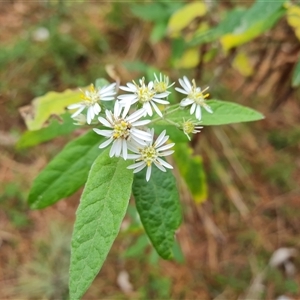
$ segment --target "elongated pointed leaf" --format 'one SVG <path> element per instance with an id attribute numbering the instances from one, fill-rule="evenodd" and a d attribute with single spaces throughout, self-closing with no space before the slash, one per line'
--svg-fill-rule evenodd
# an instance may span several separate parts
<path id="1" fill-rule="evenodd" d="M 209 100 L 205 102 L 212 108 L 213 113 L 209 113 L 202 107 L 202 117 L 201 122 L 197 121 L 202 125 L 223 125 L 225 124 L 236 123 L 254 121 L 263 119 L 265 117 L 260 113 L 253 109 L 231 102 L 224 101 L 220 100 Z M 188 106 L 188 108 L 178 110 L 173 113 L 168 115 L 168 119 L 178 124 L 182 124 L 183 120 L 187 120 L 190 119 L 196 122 L 195 115 L 190 115 L 190 111 Z M 156 123 L 159 125 L 169 125 L 168 121 L 162 120 Z"/>
<path id="2" fill-rule="evenodd" d="M 27 106 L 20 108 L 20 112 L 23 117 L 27 127 L 30 130 L 37 130 L 42 128 L 44 124 L 53 114 L 60 115 L 64 113 L 67 106 L 74 103 L 81 101 L 81 94 L 80 90 L 67 90 L 61 93 L 55 92 L 50 92 L 40 97 L 33 99 L 30 106 Z"/>
<path id="3" fill-rule="evenodd" d="M 57 120 L 53 120 L 48 127 L 42 128 L 38 130 L 30 131 L 29 130 L 24 133 L 18 141 L 16 146 L 18 149 L 22 149 L 34 146 L 50 140 L 55 138 L 55 137 L 69 134 L 79 126 L 74 125 L 69 113 L 67 113 L 61 116 L 61 122 Z"/>
<path id="4" fill-rule="evenodd" d="M 152 170 L 152 174 L 149 182 L 146 181 L 145 176 L 146 171 L 145 169 L 140 172 L 135 174 L 133 185 L 133 193 L 135 198 L 137 209 L 146 232 L 159 255 L 163 258 L 167 259 L 171 257 L 175 231 L 179 226 L 181 222 L 181 211 L 179 201 L 179 197 L 174 176 L 171 171 L 163 172 L 154 166 Z"/>
<path id="5" fill-rule="evenodd" d="M 40 209 L 50 205 L 65 197 L 69 196 L 75 192 L 82 186 L 83 186 L 87 178 L 90 167 L 102 150 L 98 148 L 103 138 L 93 132 L 90 132 L 82 136 L 67 144 L 63 150 L 52 160 L 38 176 L 35 180 L 31 189 L 28 200 L 32 209 Z"/>
<path id="6" fill-rule="evenodd" d="M 195 202 L 200 203 L 206 201 L 207 197 L 207 189 L 206 178 L 201 156 L 197 155 L 192 155 L 193 151 L 186 143 L 177 143 L 174 148 L 175 152 L 173 155 L 174 159 L 182 177 L 187 185 L 192 195 Z"/>
<path id="7" fill-rule="evenodd" d="M 100 154 L 93 164 L 86 183 L 76 215 L 76 221 L 73 234 L 72 243 L 70 273 L 70 300 L 80 299 L 88 288 L 99 271 L 118 233 L 127 208 L 131 192 L 133 177 L 132 171 L 125 168 L 131 163 L 120 158 L 110 158 L 108 155 L 108 149 Z"/>
<path id="8" fill-rule="evenodd" d="M 221 43 L 224 49 L 228 50 L 232 48 L 246 43 L 260 35 L 274 26 L 276 23 L 284 13 L 285 11 L 283 7 L 285 0 L 281 0 L 269 2 L 267 2 L 264 0 L 258 0 L 247 10 L 246 10 L 240 21 L 231 33 L 225 34 L 221 39 Z"/>

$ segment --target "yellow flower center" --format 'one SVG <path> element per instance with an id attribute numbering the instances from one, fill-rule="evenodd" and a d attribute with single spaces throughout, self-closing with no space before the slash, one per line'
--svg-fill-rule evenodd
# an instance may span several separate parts
<path id="1" fill-rule="evenodd" d="M 158 154 L 156 150 L 153 146 L 149 146 L 142 149 L 140 149 L 141 156 L 142 156 L 141 160 L 142 160 L 149 166 L 151 165 L 153 161 L 155 161 L 158 156 Z"/>
<path id="2" fill-rule="evenodd" d="M 163 81 L 156 81 L 155 79 L 154 85 L 154 89 L 157 93 L 161 93 L 166 92 L 168 87 L 169 81 L 169 77 L 164 75 Z"/>
<path id="3" fill-rule="evenodd" d="M 138 97 L 138 101 L 141 103 L 145 103 L 151 101 L 156 92 L 154 90 L 150 89 L 146 86 L 144 82 L 144 77 L 142 80 L 141 86 L 139 86 L 133 81 L 137 89 L 136 94 Z"/>
<path id="4" fill-rule="evenodd" d="M 121 139 L 126 139 L 128 138 L 130 134 L 130 130 L 132 126 L 131 125 L 130 123 L 122 119 L 118 120 L 116 120 L 114 126 L 113 138 L 116 139 L 123 138 Z"/>
<path id="5" fill-rule="evenodd" d="M 201 91 L 199 87 L 197 87 L 194 78 L 192 81 L 193 86 L 192 87 L 192 91 L 189 93 L 188 98 L 192 99 L 194 102 L 200 105 L 203 105 L 204 103 L 205 97 L 206 99 L 209 95 L 209 93 L 204 94 L 204 93 L 208 88 L 208 87 Z"/>
<path id="6" fill-rule="evenodd" d="M 167 90 L 167 86 L 168 86 L 166 82 L 155 82 L 154 85 L 154 90 L 159 93 L 162 93 L 166 91 Z"/>
<path id="7" fill-rule="evenodd" d="M 193 133 L 194 129 L 195 129 L 195 125 L 190 121 L 187 121 L 183 123 L 183 131 L 188 134 Z"/>
<path id="8" fill-rule="evenodd" d="M 96 90 L 93 84 L 91 84 L 88 89 L 89 90 L 83 91 L 81 97 L 84 102 L 85 105 L 87 106 L 91 106 L 98 102 L 100 99 L 98 91 L 99 92 L 97 89 Z"/>

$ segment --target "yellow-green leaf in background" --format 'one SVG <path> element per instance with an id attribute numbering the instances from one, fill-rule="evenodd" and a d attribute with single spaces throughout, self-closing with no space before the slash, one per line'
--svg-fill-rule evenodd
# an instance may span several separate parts
<path id="1" fill-rule="evenodd" d="M 233 68 L 237 70 L 241 75 L 246 76 L 244 77 L 251 76 L 253 73 L 253 69 L 251 64 L 249 58 L 245 52 L 239 51 L 237 55 L 235 57 L 232 63 Z"/>
<path id="2" fill-rule="evenodd" d="M 226 34 L 220 39 L 223 49 L 226 51 L 233 48 L 248 42 L 253 39 L 257 37 L 266 31 L 273 27 L 273 26 L 285 12 L 283 5 L 286 0 L 271 1 L 267 2 L 263 0 L 257 0 L 245 13 L 240 22 L 231 33 Z"/>
<path id="3" fill-rule="evenodd" d="M 174 66 L 176 68 L 183 68 L 188 69 L 196 67 L 198 64 L 200 59 L 200 55 L 198 47 L 194 48 L 192 48 L 185 50 L 180 59 L 176 60 Z"/>
<path id="4" fill-rule="evenodd" d="M 189 3 L 175 12 L 171 17 L 168 24 L 168 32 L 171 37 L 178 37 L 181 30 L 185 28 L 187 26 L 197 17 L 199 17 L 205 15 L 207 11 L 207 8 L 205 3 L 200 1 L 195 2 Z"/>
<path id="5" fill-rule="evenodd" d="M 190 191 L 193 198 L 196 203 L 201 203 L 207 200 L 207 188 L 206 177 L 201 156 L 197 155 L 193 155 L 193 150 L 185 143 L 177 143 L 174 147 L 175 152 L 174 152 L 173 156 L 180 173 Z"/>
<path id="6" fill-rule="evenodd" d="M 300 40 L 300 7 L 295 5 L 287 5 L 287 21 L 290 26 L 294 28 L 295 33 L 299 40 Z"/>
<path id="7" fill-rule="evenodd" d="M 43 96 L 39 97 L 33 99 L 31 105 L 20 108 L 20 112 L 25 121 L 26 125 L 29 130 L 37 130 L 42 128 L 51 115 L 60 115 L 64 113 L 67 106 L 73 103 L 80 102 L 81 100 L 81 94 L 80 90 L 67 90 L 61 93 L 55 92 L 49 92 Z"/>

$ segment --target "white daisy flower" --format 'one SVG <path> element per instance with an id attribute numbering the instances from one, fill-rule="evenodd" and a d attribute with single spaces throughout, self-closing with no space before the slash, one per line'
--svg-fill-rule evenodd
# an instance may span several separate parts
<path id="1" fill-rule="evenodd" d="M 153 116 L 152 107 L 158 115 L 162 117 L 162 114 L 156 104 L 161 104 L 166 105 L 170 103 L 166 100 L 162 100 L 162 98 L 166 98 L 169 94 L 168 92 L 157 93 L 154 88 L 154 84 L 152 80 L 146 86 L 145 81 L 145 77 L 139 80 L 140 86 L 135 81 L 127 83 L 127 86 L 120 86 L 120 89 L 129 92 L 133 94 L 127 94 L 118 96 L 121 105 L 125 107 L 125 111 L 128 112 L 131 106 L 132 105 L 138 102 L 142 104 L 142 107 L 146 115 Z"/>
<path id="2" fill-rule="evenodd" d="M 151 141 L 152 138 L 150 133 L 141 130 L 136 128 L 138 126 L 143 126 L 152 121 L 146 120 L 136 121 L 144 116 L 144 111 L 141 109 L 133 113 L 129 116 L 126 116 L 125 109 L 121 115 L 122 108 L 116 100 L 113 113 L 110 111 L 106 110 L 106 119 L 102 117 L 98 118 L 99 122 L 105 126 L 111 128 L 111 130 L 102 130 L 94 128 L 93 130 L 98 134 L 109 138 L 98 147 L 100 148 L 104 148 L 113 143 L 109 153 L 110 157 L 116 156 L 117 157 L 122 156 L 126 160 L 128 156 L 128 147 L 131 142 L 134 142 L 141 146 L 147 145 L 147 141 Z"/>
<path id="3" fill-rule="evenodd" d="M 149 181 L 151 174 L 152 167 L 152 163 L 163 172 L 166 172 L 166 168 L 173 169 L 171 165 L 164 160 L 159 157 L 161 157 L 169 155 L 175 152 L 172 150 L 168 150 L 176 144 L 172 143 L 162 146 L 168 140 L 169 136 L 166 136 L 166 130 L 163 131 L 158 137 L 153 144 L 153 139 L 154 131 L 152 128 L 151 132 L 152 138 L 150 142 L 147 142 L 147 145 L 143 147 L 132 147 L 129 149 L 136 153 L 132 154 L 128 154 L 128 158 L 136 161 L 135 163 L 126 167 L 129 169 L 134 169 L 134 173 L 139 172 L 147 166 L 146 180 Z"/>
<path id="4" fill-rule="evenodd" d="M 172 92 L 166 91 L 176 83 L 174 82 L 169 85 L 169 77 L 165 75 L 162 76 L 161 72 L 158 80 L 158 78 L 154 72 L 155 81 L 154 79 L 154 89 L 157 93 L 161 93 L 166 92 L 169 94 Z"/>
<path id="5" fill-rule="evenodd" d="M 198 125 L 196 122 L 189 120 L 183 122 L 182 127 L 183 130 L 185 135 L 187 136 L 190 141 L 191 139 L 189 135 L 190 133 L 195 134 L 200 132 L 200 128 L 201 129 L 204 127 Z"/>
<path id="6" fill-rule="evenodd" d="M 116 83 L 114 83 L 107 86 L 105 86 L 99 89 L 95 88 L 93 84 L 91 84 L 88 90 L 84 91 L 81 90 L 82 94 L 82 101 L 78 103 L 72 104 L 68 106 L 68 109 L 78 109 L 78 110 L 70 116 L 74 118 L 80 114 L 86 107 L 87 109 L 87 123 L 90 125 L 95 116 L 99 114 L 101 110 L 101 106 L 100 105 L 101 101 L 109 101 L 114 100 L 114 96 L 116 93 Z"/>
<path id="7" fill-rule="evenodd" d="M 190 109 L 190 114 L 194 114 L 195 112 L 196 119 L 201 120 L 201 105 L 208 113 L 213 113 L 213 112 L 210 107 L 210 106 L 205 103 L 205 98 L 209 97 L 209 93 L 205 94 L 204 93 L 208 88 L 208 87 L 201 91 L 201 88 L 196 86 L 194 78 L 192 81 L 192 85 L 186 76 L 184 76 L 183 79 L 179 79 L 179 83 L 183 87 L 181 88 L 176 87 L 175 90 L 188 96 L 185 97 L 187 98 L 182 99 L 180 104 L 181 106 L 185 106 L 192 105 Z"/>

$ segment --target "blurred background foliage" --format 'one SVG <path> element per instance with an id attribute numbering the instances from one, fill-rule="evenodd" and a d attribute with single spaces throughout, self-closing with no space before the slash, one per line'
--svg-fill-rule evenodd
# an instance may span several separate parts
<path id="1" fill-rule="evenodd" d="M 162 261 L 151 247 L 140 225 L 133 203 L 129 208 L 120 233 L 103 268 L 85 297 L 91 299 L 272 299 L 284 294 L 292 299 L 299 298 L 299 258 L 295 251 L 299 249 L 300 179 L 299 141 L 300 137 L 299 119 L 300 49 L 300 5 L 295 1 L 175 1 L 122 1 L 101 2 L 52 0 L 36 2 L 16 1 L 1 2 L 0 23 L 0 147 L 0 287 L 2 299 L 67 299 L 67 276 L 70 234 L 80 193 L 41 211 L 28 211 L 27 194 L 34 178 L 53 156 L 58 153 L 66 142 L 81 134 L 81 129 L 66 128 L 64 135 L 33 148 L 29 147 L 44 141 L 19 145 L 26 127 L 18 108 L 25 117 L 35 113 L 27 107 L 33 98 L 39 97 L 50 91 L 63 92 L 67 89 L 87 86 L 97 78 L 104 77 L 112 81 L 120 79 L 122 84 L 142 76 L 152 79 L 153 72 L 159 70 L 170 76 L 173 82 L 184 74 L 204 87 L 209 86 L 212 97 L 243 104 L 262 112 L 266 117 L 263 121 L 219 127 L 207 127 L 191 141 L 190 149 L 177 148 L 184 153 L 194 153 L 194 158 L 187 168 L 195 171 L 195 177 L 183 180 L 175 169 L 180 189 L 185 221 L 176 235 L 175 261 Z M 293 249 L 283 262 L 274 265 L 269 263 L 274 251 L 283 247 Z M 44 125 L 43 134 L 53 134 L 46 126 L 51 122 L 57 127 L 61 120 L 49 120 Z M 199 180 L 202 194 L 193 193 L 195 180 Z M 175 158 L 180 169 L 185 167 L 181 156 Z"/>

